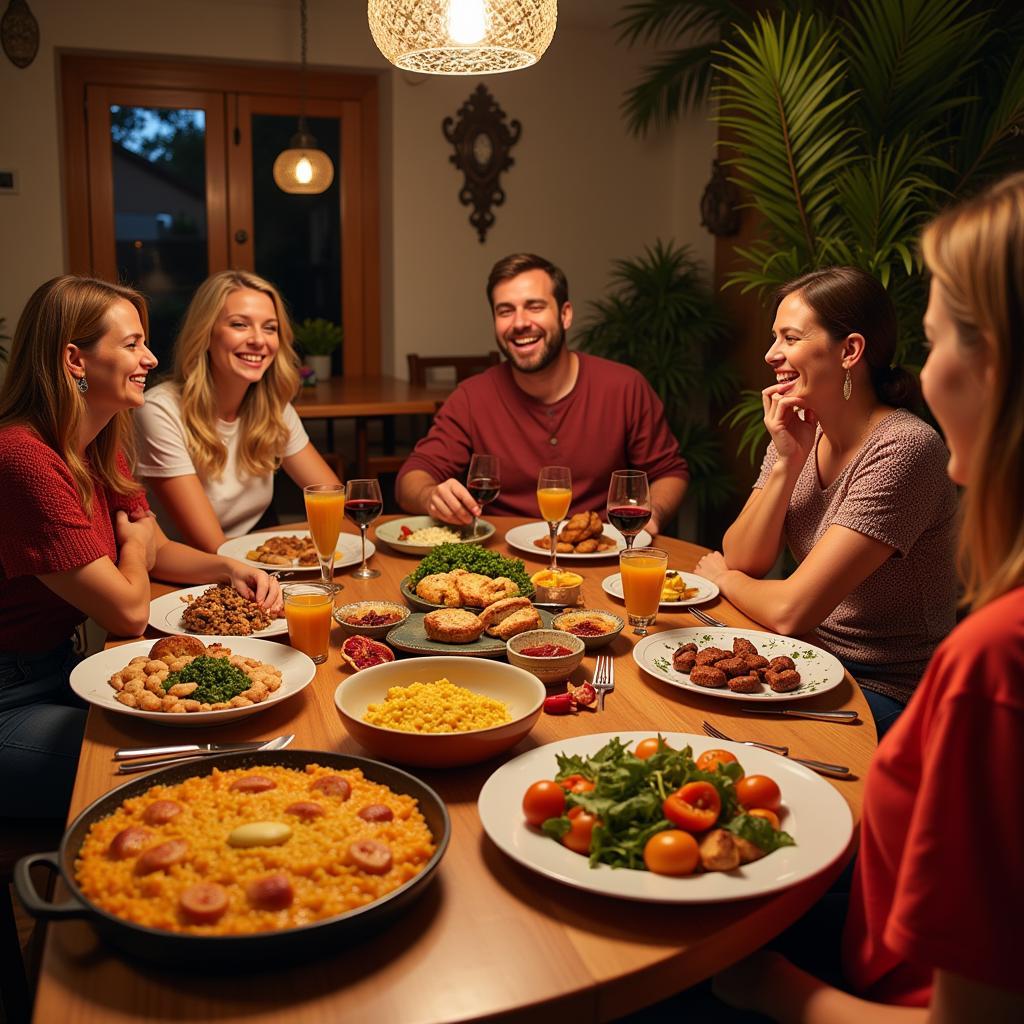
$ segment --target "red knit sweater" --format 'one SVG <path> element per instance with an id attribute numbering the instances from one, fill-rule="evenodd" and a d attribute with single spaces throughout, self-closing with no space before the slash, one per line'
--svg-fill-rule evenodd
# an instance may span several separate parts
<path id="1" fill-rule="evenodd" d="M 91 515 L 85 512 L 76 491 L 66 462 L 30 428 L 17 426 L 0 429 L 0 570 L 0 652 L 36 653 L 50 650 L 62 643 L 87 615 L 58 597 L 38 579 L 39 575 L 69 571 L 102 558 L 118 559 L 113 527 L 114 512 L 123 509 L 131 514 L 149 511 L 143 491 L 134 496 L 116 495 L 97 482 Z M 121 454 L 118 461 L 120 470 L 131 479 L 127 459 Z"/>

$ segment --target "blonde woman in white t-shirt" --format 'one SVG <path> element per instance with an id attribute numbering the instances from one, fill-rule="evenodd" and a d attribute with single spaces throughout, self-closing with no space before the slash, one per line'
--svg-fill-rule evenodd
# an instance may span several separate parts
<path id="1" fill-rule="evenodd" d="M 259 521 L 273 500 L 273 472 L 280 466 L 299 487 L 340 482 L 311 443 L 291 403 L 299 384 L 291 327 L 281 296 L 269 282 L 246 271 L 224 271 L 207 278 L 194 295 L 175 346 L 173 377 L 147 392 L 145 406 L 136 413 L 138 444 L 137 476 L 142 479 L 161 512 L 172 522 L 186 543 L 213 552 L 228 538 L 248 534 Z"/>

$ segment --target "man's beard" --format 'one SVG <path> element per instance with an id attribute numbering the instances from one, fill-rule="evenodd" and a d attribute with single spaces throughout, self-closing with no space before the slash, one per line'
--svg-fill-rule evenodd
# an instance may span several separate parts
<path id="1" fill-rule="evenodd" d="M 544 350 L 539 360 L 534 365 L 522 366 L 512 357 L 516 347 L 512 343 L 505 341 L 499 341 L 499 346 L 506 358 L 518 372 L 530 374 L 539 372 L 544 370 L 557 360 L 564 345 L 565 339 L 565 330 L 559 322 L 557 333 L 551 337 L 544 340 Z"/>

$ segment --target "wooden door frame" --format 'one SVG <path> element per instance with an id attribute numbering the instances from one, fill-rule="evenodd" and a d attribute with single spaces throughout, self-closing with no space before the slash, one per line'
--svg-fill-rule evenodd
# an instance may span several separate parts
<path id="1" fill-rule="evenodd" d="M 86 91 L 88 86 L 146 87 L 180 92 L 244 93 L 268 97 L 299 96 L 301 84 L 299 69 L 274 65 L 202 61 L 57 50 L 62 103 L 63 165 L 62 171 L 67 232 L 67 260 L 69 272 L 83 274 L 96 273 L 87 203 L 83 201 L 82 168 L 88 175 L 89 135 Z M 381 368 L 379 158 L 378 82 L 375 73 L 355 74 L 310 69 L 306 84 L 311 113 L 315 115 L 316 99 L 344 101 L 343 138 L 343 151 L 360 153 L 350 181 L 340 191 L 345 227 L 342 258 L 343 324 L 345 329 L 344 372 L 348 375 L 380 376 Z M 225 113 L 229 129 L 233 128 L 233 103 Z M 231 202 L 220 195 L 213 202 Z"/>

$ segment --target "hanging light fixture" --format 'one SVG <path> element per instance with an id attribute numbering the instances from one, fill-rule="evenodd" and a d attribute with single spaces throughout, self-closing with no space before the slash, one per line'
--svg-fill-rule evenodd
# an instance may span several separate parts
<path id="1" fill-rule="evenodd" d="M 329 155 L 319 148 L 315 137 L 309 132 L 305 116 L 307 88 L 307 0 L 300 0 L 301 44 L 301 93 L 298 129 L 292 137 L 288 148 L 278 155 L 273 166 L 273 175 L 276 185 L 286 193 L 299 194 L 320 194 L 330 186 L 334 178 L 334 167 Z"/>
<path id="2" fill-rule="evenodd" d="M 368 0 L 368 21 L 374 41 L 381 52 L 391 63 L 405 70 L 429 74 L 474 75 L 512 71 L 531 66 L 540 59 L 553 38 L 557 17 L 557 0 Z"/>

